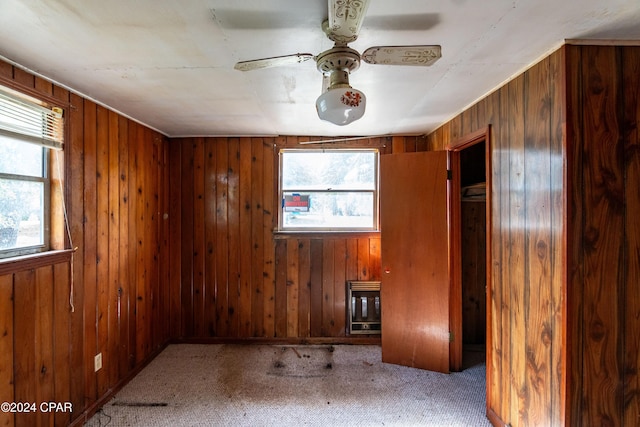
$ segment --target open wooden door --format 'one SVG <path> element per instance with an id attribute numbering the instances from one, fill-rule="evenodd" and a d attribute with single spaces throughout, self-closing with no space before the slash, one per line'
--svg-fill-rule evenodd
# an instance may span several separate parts
<path id="1" fill-rule="evenodd" d="M 381 287 L 382 323 L 382 358 L 384 362 L 449 373 L 449 303 L 450 287 L 448 257 L 447 188 L 447 153 L 443 151 L 393 154 L 381 156 L 381 209 L 382 257 L 383 276 Z"/>

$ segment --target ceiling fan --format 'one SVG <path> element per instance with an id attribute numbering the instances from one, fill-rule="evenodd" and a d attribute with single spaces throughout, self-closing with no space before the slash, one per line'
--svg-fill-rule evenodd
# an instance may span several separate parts
<path id="1" fill-rule="evenodd" d="M 246 71 L 298 63 L 314 58 L 318 70 L 323 74 L 323 84 L 322 93 L 316 102 L 316 108 L 320 118 L 338 125 L 346 125 L 362 117 L 366 107 L 366 97 L 362 92 L 349 86 L 349 74 L 359 68 L 361 60 L 369 64 L 429 66 L 436 62 L 441 56 L 441 45 L 376 46 L 368 48 L 361 54 L 347 45 L 356 40 L 365 16 L 370 0 L 328 0 L 328 19 L 322 23 L 322 28 L 327 37 L 334 42 L 334 46 L 330 49 L 315 55 L 308 53 L 301 53 L 237 62 L 234 68 L 241 71 Z"/>

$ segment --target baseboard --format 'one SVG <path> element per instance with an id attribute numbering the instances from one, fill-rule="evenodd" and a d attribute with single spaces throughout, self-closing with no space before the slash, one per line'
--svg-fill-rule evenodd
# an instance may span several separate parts
<path id="1" fill-rule="evenodd" d="M 167 341 L 157 349 L 151 353 L 138 365 L 106 393 L 92 404 L 87 407 L 82 413 L 69 424 L 70 427 L 82 426 L 119 391 L 139 373 L 143 369 L 157 356 L 166 348 L 170 341 Z"/>
<path id="2" fill-rule="evenodd" d="M 498 416 L 496 412 L 489 408 L 487 408 L 487 417 L 491 423 L 493 427 L 509 427 L 509 424 L 507 424 Z"/>
<path id="3" fill-rule="evenodd" d="M 348 345 L 380 345 L 382 339 L 378 336 L 374 337 L 359 337 L 310 337 L 288 338 L 266 338 L 262 337 L 254 338 L 229 338 L 221 337 L 199 338 L 174 338 L 168 344 L 258 344 L 267 345 L 272 344 L 279 345 L 283 344 L 292 345 L 329 345 L 333 344 Z"/>

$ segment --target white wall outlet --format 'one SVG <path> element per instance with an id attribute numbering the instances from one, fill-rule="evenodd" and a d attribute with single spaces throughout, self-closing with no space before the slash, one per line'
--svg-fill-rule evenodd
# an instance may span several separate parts
<path id="1" fill-rule="evenodd" d="M 94 358 L 94 372 L 95 372 L 99 371 L 102 367 L 102 353 L 98 353 Z"/>

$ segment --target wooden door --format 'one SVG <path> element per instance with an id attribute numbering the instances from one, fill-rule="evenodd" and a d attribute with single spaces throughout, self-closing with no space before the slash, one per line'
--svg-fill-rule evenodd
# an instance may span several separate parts
<path id="1" fill-rule="evenodd" d="M 443 151 L 393 154 L 381 156 L 381 219 L 383 275 L 381 289 L 382 319 L 382 358 L 384 362 L 449 373 L 449 300 L 450 286 L 448 266 L 447 179 L 447 153 Z"/>

